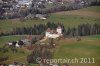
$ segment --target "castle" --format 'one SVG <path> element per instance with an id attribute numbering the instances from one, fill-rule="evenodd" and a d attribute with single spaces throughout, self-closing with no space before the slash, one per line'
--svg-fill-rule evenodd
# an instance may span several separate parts
<path id="1" fill-rule="evenodd" d="M 54 39 L 59 37 L 63 35 L 62 33 L 62 29 L 61 26 L 59 26 L 55 29 L 52 29 L 48 28 L 45 33 L 45 36 L 48 38 L 54 38 Z"/>

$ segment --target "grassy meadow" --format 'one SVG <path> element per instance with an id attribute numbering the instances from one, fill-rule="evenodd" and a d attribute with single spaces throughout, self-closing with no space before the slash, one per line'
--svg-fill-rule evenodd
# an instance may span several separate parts
<path id="1" fill-rule="evenodd" d="M 94 36 L 82 37 L 82 40 L 81 41 L 77 41 L 74 39 L 73 38 L 64 40 L 60 40 L 57 44 L 58 44 L 56 48 L 55 55 L 54 53 L 54 58 L 58 58 L 59 59 L 64 58 L 62 59 L 70 58 L 68 59 L 77 58 L 77 59 L 84 58 L 94 58 L 95 62 L 96 63 L 74 63 L 70 64 L 69 62 L 69 65 L 76 66 L 99 66 L 100 65 L 99 61 L 100 63 L 100 36 L 98 35 L 99 36 Z"/>
<path id="2" fill-rule="evenodd" d="M 93 6 L 89 7 L 82 9 L 80 10 L 87 11 L 98 12 L 100 12 L 100 6 Z"/>
<path id="3" fill-rule="evenodd" d="M 59 23 L 57 22 L 61 23 L 66 27 L 75 27 L 80 24 L 89 23 L 89 24 L 100 23 L 100 19 L 91 17 L 87 17 L 74 15 L 61 15 L 55 14 L 51 14 L 51 16 L 46 20 L 38 20 L 40 19 L 36 20 L 27 20 L 24 22 L 16 21 L 14 22 L 13 20 L 9 20 L 5 21 L 5 20 L 0 21 L 0 33 L 3 32 L 7 32 L 12 31 L 13 28 L 20 27 L 27 27 L 34 26 L 34 24 L 39 24 L 43 23 L 44 24 L 48 22 L 50 22 Z"/>
<path id="4" fill-rule="evenodd" d="M 27 57 L 31 52 L 32 51 L 28 51 L 25 47 L 21 48 L 17 48 L 18 52 L 16 53 L 14 53 L 10 50 L 12 49 L 8 49 L 9 52 L 6 53 L 0 52 L 0 58 L 4 56 L 9 56 L 8 60 L 3 62 L 0 62 L 1 63 L 11 64 L 15 61 L 17 61 L 24 64 L 25 63 L 27 63 L 26 59 L 27 61 Z M 12 41 L 17 41 L 26 37 L 27 36 L 21 36 L 15 35 L 17 36 L 10 36 L 0 37 L 0 48 L 2 48 L 7 42 Z M 7 47 L 6 46 L 6 48 L 7 48 Z M 23 52 L 25 53 L 22 53 Z"/>

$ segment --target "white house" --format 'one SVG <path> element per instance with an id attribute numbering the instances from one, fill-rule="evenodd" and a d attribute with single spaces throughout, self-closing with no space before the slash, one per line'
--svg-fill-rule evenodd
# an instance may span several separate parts
<path id="1" fill-rule="evenodd" d="M 57 30 L 52 29 L 52 30 L 49 28 L 46 30 L 45 35 L 47 38 L 54 38 L 54 39 L 59 37 L 62 36 L 62 29 L 59 25 L 56 29 Z"/>
<path id="2" fill-rule="evenodd" d="M 59 25 L 57 28 L 58 29 L 56 29 L 58 34 L 61 35 L 62 33 L 62 29 Z"/>
<path id="3" fill-rule="evenodd" d="M 18 4 L 15 6 L 19 7 L 23 7 L 25 6 L 29 8 L 30 8 L 31 4 L 32 4 L 32 0 L 18 0 Z"/>

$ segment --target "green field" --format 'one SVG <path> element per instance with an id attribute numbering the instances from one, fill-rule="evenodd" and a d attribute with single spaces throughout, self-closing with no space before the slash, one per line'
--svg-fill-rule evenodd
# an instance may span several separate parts
<path id="1" fill-rule="evenodd" d="M 36 20 L 28 20 L 24 22 L 16 21 L 15 22 L 12 20 L 6 20 L 8 21 L 4 20 L 0 21 L 0 32 L 8 32 L 12 30 L 13 28 L 20 27 L 29 27 L 35 25 L 33 24 L 38 24 L 43 23 L 44 24 L 48 22 L 50 22 L 59 23 L 57 22 L 64 24 L 66 28 L 67 27 L 75 27 L 80 24 L 87 23 L 93 24 L 94 23 L 100 23 L 100 19 L 91 17 L 78 16 L 74 15 L 63 15 L 51 14 L 51 16 L 46 20 L 38 20 L 40 19 Z"/>
<path id="2" fill-rule="evenodd" d="M 80 10 L 87 11 L 98 12 L 100 12 L 100 6 L 93 6 L 89 7 L 82 9 Z"/>
<path id="3" fill-rule="evenodd" d="M 28 63 L 26 61 L 27 57 L 30 53 L 32 51 L 28 51 L 25 47 L 21 48 L 17 48 L 18 52 L 17 53 L 13 53 L 9 48 L 8 50 L 10 51 L 6 53 L 0 52 L 0 58 L 4 56 L 9 56 L 9 59 L 8 60 L 4 62 L 0 62 L 0 63 L 4 63 L 8 64 L 11 63 L 11 64 L 15 61 L 17 61 L 21 63 Z M 10 36 L 0 37 L 0 48 L 2 48 L 7 42 L 12 41 L 17 41 L 26 37 L 27 36 L 21 36 L 17 35 L 15 36 Z M 25 53 L 20 53 L 23 52 Z"/>
<path id="4" fill-rule="evenodd" d="M 77 59 L 82 58 L 94 58 L 95 59 L 95 63 L 89 63 L 91 64 L 87 63 L 82 63 L 84 64 L 78 63 L 72 63 L 73 66 L 99 66 L 100 65 L 99 61 L 100 63 L 100 38 L 97 37 L 100 37 L 100 36 L 90 36 L 86 37 L 83 37 L 81 41 L 79 41 L 79 42 L 74 39 L 70 39 L 62 40 L 57 43 L 58 44 L 58 48 L 57 46 L 54 56 L 54 58 L 62 59 L 61 58 L 65 59 L 68 58 L 70 59 L 75 58 L 79 58 Z M 69 64 L 70 66 L 70 63 Z"/>
<path id="5" fill-rule="evenodd" d="M 0 37 L 0 47 L 2 46 L 2 42 L 4 45 L 6 42 L 13 41 L 17 41 L 25 38 L 26 36 L 25 35 L 21 36 L 19 35 L 15 35 L 17 36 L 13 36 L 9 37 L 11 36 Z"/>

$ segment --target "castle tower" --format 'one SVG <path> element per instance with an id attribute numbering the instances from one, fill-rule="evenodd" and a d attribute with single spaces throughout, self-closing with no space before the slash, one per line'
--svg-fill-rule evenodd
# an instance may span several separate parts
<path id="1" fill-rule="evenodd" d="M 56 30 L 59 35 L 62 35 L 62 30 L 61 26 L 58 26 Z"/>
<path id="2" fill-rule="evenodd" d="M 50 34 L 51 30 L 52 29 L 48 28 L 45 33 L 45 35 L 47 38 Z"/>

